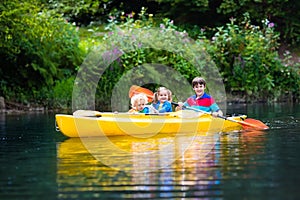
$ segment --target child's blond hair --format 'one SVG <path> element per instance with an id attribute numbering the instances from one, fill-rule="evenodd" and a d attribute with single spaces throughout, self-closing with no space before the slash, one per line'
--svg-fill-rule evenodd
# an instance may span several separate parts
<path id="1" fill-rule="evenodd" d="M 168 101 L 170 101 L 171 103 L 172 99 L 172 94 L 171 90 L 166 88 L 167 87 L 159 87 L 157 90 L 157 92 L 155 92 L 153 98 L 153 102 L 156 103 L 158 102 L 158 96 L 160 92 L 160 91 L 165 90 L 167 91 L 168 97 Z"/>
<path id="2" fill-rule="evenodd" d="M 137 108 L 137 104 L 142 100 L 146 101 L 145 102 L 146 105 L 148 103 L 148 99 L 146 95 L 142 93 L 138 93 L 140 94 L 135 94 L 131 99 L 131 107 L 133 108 Z"/>
<path id="3" fill-rule="evenodd" d="M 168 101 L 172 102 L 172 93 L 170 89 L 167 89 L 168 95 Z"/>

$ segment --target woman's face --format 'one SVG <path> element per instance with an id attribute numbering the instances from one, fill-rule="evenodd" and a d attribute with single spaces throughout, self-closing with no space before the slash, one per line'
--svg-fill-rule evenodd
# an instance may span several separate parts
<path id="1" fill-rule="evenodd" d="M 168 101 L 169 97 L 167 90 L 161 90 L 158 95 L 158 99 L 161 103 L 165 103 L 163 102 Z"/>
<path id="2" fill-rule="evenodd" d="M 204 93 L 205 89 L 205 85 L 203 84 L 198 84 L 194 85 L 193 89 L 195 92 L 197 96 L 198 97 L 202 97 L 202 96 Z"/>

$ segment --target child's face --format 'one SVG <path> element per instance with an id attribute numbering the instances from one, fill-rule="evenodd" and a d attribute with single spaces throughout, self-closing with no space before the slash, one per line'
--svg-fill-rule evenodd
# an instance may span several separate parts
<path id="1" fill-rule="evenodd" d="M 137 102 L 137 106 L 136 107 L 138 111 L 142 111 L 144 109 L 145 105 L 145 101 L 146 100 L 142 99 Z"/>
<path id="2" fill-rule="evenodd" d="M 163 103 L 166 101 L 168 101 L 169 97 L 167 90 L 161 90 L 158 95 L 158 100 Z"/>
<path id="3" fill-rule="evenodd" d="M 201 97 L 204 93 L 205 89 L 205 85 L 203 84 L 197 84 L 195 85 L 194 85 L 193 89 L 195 92 L 197 96 L 197 97 Z"/>

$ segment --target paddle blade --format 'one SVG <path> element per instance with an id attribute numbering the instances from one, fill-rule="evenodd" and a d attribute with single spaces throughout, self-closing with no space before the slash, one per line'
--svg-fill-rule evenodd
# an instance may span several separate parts
<path id="1" fill-rule="evenodd" d="M 130 98 L 136 94 L 142 93 L 146 95 L 147 97 L 149 102 L 152 102 L 153 98 L 153 92 L 150 90 L 136 85 L 132 85 L 130 88 L 129 92 L 129 96 Z"/>
<path id="2" fill-rule="evenodd" d="M 262 122 L 258 120 L 250 118 L 246 118 L 243 122 L 242 125 L 244 130 L 250 130 L 248 129 L 254 130 L 252 129 L 259 130 L 266 130 L 270 128 L 265 124 Z"/>

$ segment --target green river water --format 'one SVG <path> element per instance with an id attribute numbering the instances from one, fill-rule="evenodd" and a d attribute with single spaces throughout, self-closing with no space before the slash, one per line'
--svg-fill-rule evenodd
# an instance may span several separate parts
<path id="1" fill-rule="evenodd" d="M 171 148 L 157 155 L 133 156 L 129 158 L 121 155 L 115 155 L 108 146 L 101 146 L 101 140 L 89 141 L 99 144 L 100 152 L 105 152 L 106 156 L 113 163 L 125 163 L 124 170 L 111 168 L 98 161 L 84 147 L 81 140 L 73 138 L 68 139 L 55 130 L 55 113 L 7 114 L 0 114 L 0 199 L 141 199 L 296 199 L 300 199 L 300 191 L 299 187 L 300 179 L 300 105 L 280 104 L 257 104 L 245 105 L 228 105 L 227 113 L 247 114 L 251 118 L 259 119 L 269 126 L 271 130 L 240 133 L 230 133 L 222 134 L 217 138 L 213 147 L 202 156 L 202 150 L 197 145 L 193 145 L 185 151 L 184 155 L 177 157 Z M 128 143 L 125 137 L 115 137 L 111 140 L 126 145 L 132 145 L 132 149 L 150 148 L 149 145 L 154 145 L 154 149 L 169 142 L 169 136 L 161 136 L 149 142 Z M 174 160 L 166 167 L 162 167 L 170 158 Z M 179 141 L 183 141 L 187 138 L 182 136 Z M 144 169 L 158 169 L 156 170 L 144 171 Z M 131 165 L 125 165 L 130 161 Z"/>

